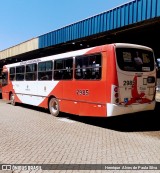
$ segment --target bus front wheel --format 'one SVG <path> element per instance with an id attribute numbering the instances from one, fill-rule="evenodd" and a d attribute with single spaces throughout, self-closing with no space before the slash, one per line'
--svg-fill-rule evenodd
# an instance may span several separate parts
<path id="1" fill-rule="evenodd" d="M 11 105 L 15 106 L 16 104 L 14 95 L 13 92 L 10 96 L 10 101 Z"/>
<path id="2" fill-rule="evenodd" d="M 55 98 L 51 98 L 49 102 L 49 109 L 50 113 L 54 116 L 58 116 L 59 114 L 59 110 L 60 112 L 59 107 L 59 103 L 57 99 Z"/>

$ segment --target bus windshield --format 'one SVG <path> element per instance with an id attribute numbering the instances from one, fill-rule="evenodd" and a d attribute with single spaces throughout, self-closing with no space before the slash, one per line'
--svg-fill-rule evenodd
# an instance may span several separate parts
<path id="1" fill-rule="evenodd" d="M 131 71 L 146 72 L 153 71 L 154 69 L 154 59 L 153 52 L 151 51 L 138 49 L 132 48 L 116 48 L 117 62 L 120 69 L 126 71 Z"/>

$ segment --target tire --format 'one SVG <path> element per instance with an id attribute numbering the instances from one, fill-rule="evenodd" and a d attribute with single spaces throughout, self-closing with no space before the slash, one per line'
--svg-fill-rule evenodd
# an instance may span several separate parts
<path id="1" fill-rule="evenodd" d="M 10 101 L 11 105 L 16 106 L 15 98 L 13 92 L 10 96 Z"/>
<path id="2" fill-rule="evenodd" d="M 49 110 L 51 114 L 52 115 L 56 117 L 57 116 L 58 116 L 60 111 L 59 104 L 58 100 L 55 98 L 51 98 L 49 102 Z"/>

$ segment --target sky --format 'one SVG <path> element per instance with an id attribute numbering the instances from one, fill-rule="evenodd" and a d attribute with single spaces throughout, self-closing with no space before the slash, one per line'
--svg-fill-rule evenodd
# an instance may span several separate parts
<path id="1" fill-rule="evenodd" d="M 109 10 L 118 6 L 122 5 L 131 1 L 132 0 L 0 0 L 0 51 L 4 50 L 8 48 L 16 45 L 31 39 L 63 27 L 90 17 Z"/>

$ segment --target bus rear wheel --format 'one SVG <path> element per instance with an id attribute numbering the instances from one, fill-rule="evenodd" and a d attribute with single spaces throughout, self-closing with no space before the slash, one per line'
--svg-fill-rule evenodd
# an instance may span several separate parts
<path id="1" fill-rule="evenodd" d="M 13 92 L 10 96 L 10 101 L 11 105 L 15 106 L 16 104 L 14 95 Z"/>
<path id="2" fill-rule="evenodd" d="M 59 103 L 57 99 L 55 98 L 51 98 L 49 102 L 49 110 L 51 114 L 51 115 L 56 116 L 60 115 L 59 114 L 59 110 L 60 112 L 59 107 Z"/>

